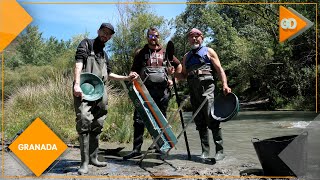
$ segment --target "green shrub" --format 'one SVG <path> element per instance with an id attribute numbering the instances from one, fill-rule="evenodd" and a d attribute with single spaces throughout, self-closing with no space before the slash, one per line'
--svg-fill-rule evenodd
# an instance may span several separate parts
<path id="1" fill-rule="evenodd" d="M 20 67 L 19 67 L 14 70 L 8 69 L 10 68 L 5 68 L 4 73 L 4 93 L 5 99 L 11 95 L 18 89 L 21 87 L 26 86 L 31 86 L 42 83 L 47 83 L 44 81 L 47 81 L 51 79 L 54 79 L 61 74 L 60 70 L 57 68 L 53 68 L 50 66 L 22 66 Z"/>
<path id="2" fill-rule="evenodd" d="M 19 87 L 5 102 L 4 121 L 5 127 L 4 129 L 6 138 L 12 138 L 17 132 L 26 128 L 35 118 L 39 117 L 61 138 L 66 142 L 73 141 L 76 137 L 76 133 L 74 130 L 75 119 L 71 87 L 72 86 L 72 82 L 71 78 L 63 78 L 62 76 L 58 76 L 54 79 L 45 79 L 36 84 L 31 84 Z"/>

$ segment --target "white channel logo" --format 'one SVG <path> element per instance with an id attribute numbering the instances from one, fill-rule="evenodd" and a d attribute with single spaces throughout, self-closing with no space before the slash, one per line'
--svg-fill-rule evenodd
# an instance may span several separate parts
<path id="1" fill-rule="evenodd" d="M 290 19 L 284 18 L 281 20 L 281 28 L 284 29 L 295 29 L 297 26 L 297 21 L 293 18 L 288 18 Z"/>

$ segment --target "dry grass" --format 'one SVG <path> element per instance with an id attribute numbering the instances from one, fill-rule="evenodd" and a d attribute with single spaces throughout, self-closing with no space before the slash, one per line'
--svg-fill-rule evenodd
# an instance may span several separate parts
<path id="1" fill-rule="evenodd" d="M 70 77 L 64 78 L 61 74 L 52 79 L 44 79 L 39 83 L 35 84 L 31 84 L 17 88 L 15 92 L 5 101 L 4 121 L 5 127 L 5 139 L 11 139 L 18 132 L 26 128 L 35 118 L 39 117 L 62 139 L 66 142 L 73 142 L 77 139 L 77 134 L 75 130 L 75 117 L 72 92 L 72 78 Z M 109 107 L 112 107 L 119 103 L 123 94 L 118 92 L 110 86 L 108 87 L 109 99 Z"/>
<path id="2" fill-rule="evenodd" d="M 18 131 L 26 128 L 36 117 L 40 117 L 52 130 L 64 140 L 69 139 L 74 139 L 77 134 L 70 129 L 74 126 L 74 115 L 72 95 L 72 82 L 71 78 L 64 78 L 60 75 L 54 79 L 47 79 L 38 84 L 32 84 L 18 88 L 5 102 L 4 121 L 6 138 L 12 138 Z"/>
<path id="3" fill-rule="evenodd" d="M 75 129 L 75 115 L 73 103 L 72 86 L 72 76 L 64 77 L 60 74 L 55 76 L 55 78 L 43 78 L 40 82 L 32 83 L 18 88 L 5 100 L 4 123 L 5 139 L 9 140 L 13 138 L 17 132 L 26 128 L 35 118 L 40 117 L 65 143 L 73 143 L 77 142 L 77 133 Z M 128 142 L 132 141 L 133 129 L 133 119 L 132 121 L 134 107 L 128 96 L 123 90 L 114 88 L 110 85 L 107 90 L 109 99 L 108 108 L 108 114 L 101 138 L 106 141 L 113 142 Z M 174 127 L 179 127 L 179 119 L 170 125 Z M 169 110 L 178 108 L 171 101 Z M 145 136 L 149 137 L 147 130 Z"/>

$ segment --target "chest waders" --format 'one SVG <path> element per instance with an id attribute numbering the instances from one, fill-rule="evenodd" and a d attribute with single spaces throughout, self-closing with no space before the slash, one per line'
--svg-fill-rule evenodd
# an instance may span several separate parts
<path id="1" fill-rule="evenodd" d="M 144 57 L 144 61 L 141 70 L 139 74 L 144 84 L 150 92 L 153 89 L 157 89 L 155 90 L 159 91 L 159 89 L 166 89 L 168 86 L 168 73 L 166 68 L 166 64 L 167 62 L 164 58 L 165 56 L 163 50 L 151 52 L 150 48 L 149 50 L 149 54 L 145 54 Z"/>
<path id="2" fill-rule="evenodd" d="M 202 109 L 198 114 L 194 120 L 196 127 L 199 132 L 201 142 L 202 152 L 201 157 L 205 163 L 210 157 L 210 148 L 208 136 L 208 128 L 212 130 L 213 139 L 216 149 L 216 154 L 214 157 L 216 161 L 224 159 L 223 148 L 222 143 L 223 143 L 220 126 L 220 122 L 215 120 L 211 117 L 210 112 L 211 107 L 214 103 L 214 92 L 215 88 L 213 75 L 212 74 L 213 66 L 210 60 L 207 55 L 208 51 L 208 47 L 202 47 L 195 53 L 190 51 L 187 55 L 186 62 L 186 70 L 188 75 L 187 80 L 190 93 L 190 99 L 194 112 L 204 99 L 207 98 L 208 100 Z"/>
<path id="3" fill-rule="evenodd" d="M 168 91 L 168 77 L 166 67 L 163 65 L 165 64 L 164 59 L 164 54 L 162 50 L 158 52 L 154 52 L 153 55 L 150 50 L 148 54 L 143 53 L 144 61 L 142 65 L 143 66 L 139 74 L 142 80 L 149 92 L 151 96 L 157 105 L 164 116 L 166 117 L 166 112 L 168 105 L 170 93 Z M 132 151 L 127 154 L 128 155 L 123 156 L 123 160 L 127 160 L 136 157 L 141 156 L 141 149 L 143 142 L 143 137 L 145 126 L 144 122 L 141 115 L 139 114 L 137 109 L 135 109 L 134 113 L 133 122 L 134 129 L 133 140 L 133 147 Z"/>
<path id="4" fill-rule="evenodd" d="M 79 98 L 75 98 L 75 103 L 77 118 L 77 130 L 79 135 L 79 139 L 81 155 L 81 163 L 80 168 L 77 173 L 81 175 L 88 173 L 88 164 L 100 167 L 107 166 L 107 163 L 98 161 L 99 141 L 99 137 L 105 120 L 107 116 L 107 99 L 106 84 L 108 76 L 107 69 L 106 61 L 105 57 L 97 57 L 93 50 L 93 46 L 91 40 L 87 40 L 87 46 L 90 51 L 90 55 L 88 57 L 84 62 L 84 64 L 82 72 L 88 72 L 92 73 L 96 75 L 103 80 L 105 88 L 104 94 L 102 98 L 96 101 L 91 102 L 89 101 L 83 101 Z"/>
<path id="5" fill-rule="evenodd" d="M 150 87 L 155 88 L 164 89 L 168 87 L 168 76 L 167 72 L 166 67 L 162 66 L 158 67 L 148 66 L 142 68 L 140 75 L 146 87 Z"/>

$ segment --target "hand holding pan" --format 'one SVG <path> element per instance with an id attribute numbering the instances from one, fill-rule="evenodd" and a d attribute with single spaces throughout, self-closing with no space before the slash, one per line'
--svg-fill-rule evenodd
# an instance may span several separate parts
<path id="1" fill-rule="evenodd" d="M 104 93 L 104 84 L 102 80 L 96 75 L 88 72 L 83 72 L 85 73 L 81 73 L 80 78 L 80 87 L 83 93 L 83 99 L 89 101 L 95 101 L 103 97 Z"/>
<path id="2" fill-rule="evenodd" d="M 221 95 L 215 98 L 214 103 L 211 107 L 211 114 L 212 118 L 218 121 L 224 122 L 229 120 L 236 116 L 239 110 L 239 101 L 237 97 L 234 93 L 229 93 L 226 95 Z"/>

